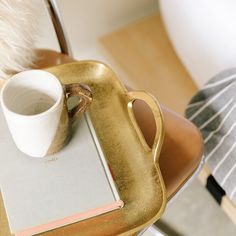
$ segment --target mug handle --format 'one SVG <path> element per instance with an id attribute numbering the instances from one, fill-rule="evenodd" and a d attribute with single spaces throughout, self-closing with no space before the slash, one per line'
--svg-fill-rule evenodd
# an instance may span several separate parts
<path id="1" fill-rule="evenodd" d="M 85 112 L 85 111 L 90 105 L 92 101 L 92 93 L 89 87 L 85 85 L 77 83 L 73 83 L 71 84 L 67 84 L 65 85 L 65 89 L 66 97 L 67 99 L 74 96 L 77 96 L 81 98 L 78 105 L 76 106 L 68 112 L 70 118 L 78 117 L 81 113 Z"/>

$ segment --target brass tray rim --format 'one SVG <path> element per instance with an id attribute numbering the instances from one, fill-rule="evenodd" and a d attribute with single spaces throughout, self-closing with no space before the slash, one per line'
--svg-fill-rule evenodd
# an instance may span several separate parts
<path id="1" fill-rule="evenodd" d="M 160 168 L 158 163 L 158 159 L 164 137 L 164 132 L 162 132 L 161 139 L 159 143 L 158 151 L 155 154 L 157 155 L 157 159 L 153 163 L 157 172 L 159 180 L 159 182 L 162 192 L 162 202 L 161 207 L 160 207 L 158 212 L 147 221 L 133 228 L 126 232 L 124 232 L 118 235 L 123 235 L 125 236 L 133 234 L 138 232 L 149 226 L 155 222 L 157 220 L 158 220 L 163 213 L 165 209 L 167 201 L 165 187 Z M 110 71 L 113 75 L 113 80 L 115 79 L 116 81 L 122 89 L 124 93 L 124 97 L 126 97 L 127 101 L 127 107 L 132 97 L 129 95 L 133 93 L 132 92 L 128 92 L 126 88 L 123 83 L 119 80 L 117 75 L 112 69 L 112 68 L 105 63 L 101 62 L 97 60 L 83 60 L 76 62 L 72 62 L 56 66 L 43 69 L 52 73 L 51 70 L 52 69 L 65 66 L 70 66 L 74 65 L 74 66 L 87 64 L 88 65 L 94 65 L 103 66 L 105 69 Z M 154 99 L 160 113 L 161 120 L 163 121 L 161 109 L 158 102 L 157 101 L 151 94 L 145 91 L 141 90 L 139 91 L 133 91 L 136 92 L 141 92 Z M 144 137 L 142 136 L 141 131 L 136 128 L 136 131 L 141 133 L 138 134 L 142 142 L 142 138 L 144 141 Z M 147 147 L 143 141 L 144 147 L 147 151 L 151 151 L 152 155 L 154 155 L 152 150 L 149 150 Z M 162 122 L 162 128 L 161 126 L 162 130 L 164 126 Z M 134 123 L 133 121 L 133 125 L 135 125 Z M 1 90 L 1 85 L 0 88 Z M 132 121 L 132 116 L 131 119 Z"/>

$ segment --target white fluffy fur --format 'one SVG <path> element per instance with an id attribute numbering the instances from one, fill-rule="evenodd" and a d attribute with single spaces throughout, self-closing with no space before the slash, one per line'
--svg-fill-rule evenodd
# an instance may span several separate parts
<path id="1" fill-rule="evenodd" d="M 4 79 L 8 78 L 12 74 L 27 69 L 32 63 L 35 57 L 35 54 L 33 50 L 37 26 L 37 5 L 35 0 L 0 0 L 0 79 Z"/>

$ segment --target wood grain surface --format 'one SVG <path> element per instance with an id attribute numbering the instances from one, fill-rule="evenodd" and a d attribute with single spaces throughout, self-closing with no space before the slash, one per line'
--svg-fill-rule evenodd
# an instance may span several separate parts
<path id="1" fill-rule="evenodd" d="M 111 58 L 136 86 L 140 89 L 148 91 L 156 96 L 161 103 L 182 114 L 185 109 L 187 104 L 197 90 L 197 87 L 183 66 L 175 53 L 170 41 L 169 40 L 159 13 L 157 14 L 147 17 L 142 20 L 127 26 L 119 30 L 106 35 L 100 39 L 100 42 L 104 48 L 107 56 Z"/>

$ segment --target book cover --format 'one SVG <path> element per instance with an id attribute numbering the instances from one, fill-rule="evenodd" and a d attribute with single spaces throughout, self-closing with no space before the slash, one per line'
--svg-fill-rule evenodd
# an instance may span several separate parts
<path id="1" fill-rule="evenodd" d="M 44 158 L 34 158 L 27 156 L 19 151 L 14 144 L 9 132 L 3 116 L 2 111 L 0 111 L 0 187 L 11 231 L 18 236 L 29 235 L 33 235 L 66 225 L 70 224 L 113 210 L 121 208 L 124 204 L 120 198 L 100 146 L 91 122 L 87 114 L 83 116 L 73 124 L 72 129 L 71 139 L 67 146 L 57 153 L 51 156 Z"/>

